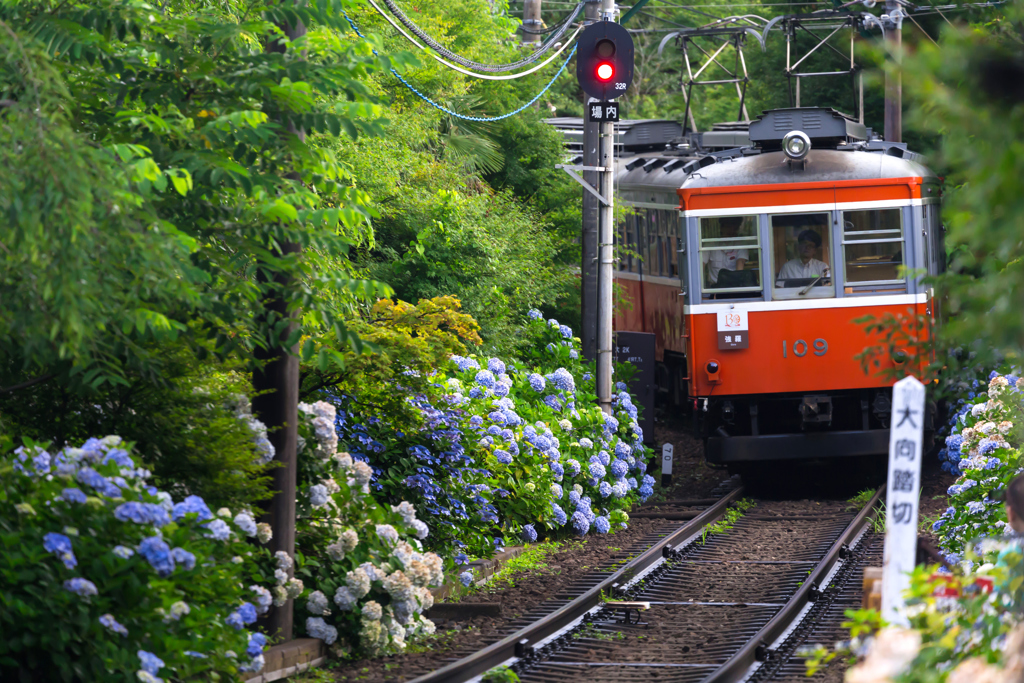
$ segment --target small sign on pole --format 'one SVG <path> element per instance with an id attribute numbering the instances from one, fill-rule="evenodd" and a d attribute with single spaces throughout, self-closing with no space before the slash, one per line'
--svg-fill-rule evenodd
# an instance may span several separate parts
<path id="1" fill-rule="evenodd" d="M 661 484 L 664 488 L 670 486 L 672 481 L 672 470 L 674 454 L 674 446 L 670 443 L 663 444 L 662 455 L 662 479 Z"/>
<path id="2" fill-rule="evenodd" d="M 913 376 L 907 376 L 893 386 L 893 406 L 891 418 L 886 506 L 886 533 L 884 545 L 882 591 L 882 618 L 892 624 L 909 625 L 904 609 L 903 593 L 910 585 L 910 573 L 914 570 L 916 556 L 919 494 L 923 431 L 925 410 L 925 386 Z"/>

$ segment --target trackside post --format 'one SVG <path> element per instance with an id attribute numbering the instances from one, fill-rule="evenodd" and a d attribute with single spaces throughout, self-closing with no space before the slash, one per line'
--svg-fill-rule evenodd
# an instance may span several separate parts
<path id="1" fill-rule="evenodd" d="M 908 376 L 894 384 L 890 436 L 886 501 L 886 533 L 884 545 L 882 590 L 882 617 L 889 623 L 908 626 L 904 607 L 903 594 L 910 584 L 910 574 L 914 569 L 916 557 L 919 495 L 925 403 L 925 386 L 914 377 Z"/>

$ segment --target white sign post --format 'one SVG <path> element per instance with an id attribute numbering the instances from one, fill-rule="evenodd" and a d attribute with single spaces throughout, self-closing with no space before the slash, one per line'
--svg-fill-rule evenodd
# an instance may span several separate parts
<path id="1" fill-rule="evenodd" d="M 673 444 L 667 443 L 663 445 L 662 456 L 662 486 L 667 487 L 671 485 L 672 477 L 672 471 L 674 452 L 674 448 Z"/>
<path id="2" fill-rule="evenodd" d="M 910 586 L 910 574 L 915 566 L 917 542 L 918 509 L 925 403 L 925 386 L 914 377 L 909 376 L 895 383 L 893 390 L 893 406 L 891 418 L 886 506 L 886 533 L 884 547 L 882 591 L 882 617 L 891 624 L 908 626 L 904 608 L 903 592 Z"/>

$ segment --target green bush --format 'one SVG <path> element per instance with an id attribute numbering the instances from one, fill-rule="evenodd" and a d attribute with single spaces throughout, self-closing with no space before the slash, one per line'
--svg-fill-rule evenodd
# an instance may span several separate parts
<path id="1" fill-rule="evenodd" d="M 2 556 L 0 574 L 0 679 L 14 681 L 155 681 L 159 675 L 175 680 L 207 678 L 261 668 L 264 637 L 244 630 L 268 604 L 245 587 L 242 561 L 255 551 L 244 539 L 257 533 L 257 524 L 247 512 L 233 517 L 225 509 L 214 515 L 200 498 L 192 496 L 175 505 L 170 495 L 147 485 L 148 472 L 136 466 L 119 436 L 88 440 L 79 448 L 66 448 L 52 456 L 33 443 L 0 457 L 0 540 Z"/>

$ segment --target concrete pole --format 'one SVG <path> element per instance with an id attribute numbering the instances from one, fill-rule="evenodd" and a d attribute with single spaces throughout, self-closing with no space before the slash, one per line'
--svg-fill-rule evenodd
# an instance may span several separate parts
<path id="1" fill-rule="evenodd" d="M 601 172 L 600 192 L 608 202 L 600 207 L 599 234 L 599 264 L 598 285 L 599 295 L 597 367 L 596 380 L 598 401 L 601 408 L 607 415 L 611 413 L 613 355 L 614 351 L 613 327 L 614 205 L 614 123 L 603 121 L 600 125 L 600 164 L 605 170 Z M 615 21 L 615 0 L 601 0 L 601 19 Z"/>
<path id="2" fill-rule="evenodd" d="M 594 362 L 597 357 L 598 243 L 599 201 L 589 192 L 582 190 L 581 277 L 581 319 L 582 327 L 580 334 L 584 358 Z M 599 166 L 599 145 L 600 123 L 590 122 L 587 110 L 591 97 L 584 92 L 583 97 L 584 114 L 583 119 L 583 166 Z M 598 2 L 590 2 L 585 5 L 585 17 L 588 24 L 598 20 L 600 13 Z M 584 171 L 582 176 L 587 183 L 594 187 L 598 187 L 598 173 L 594 172 Z"/>
<path id="3" fill-rule="evenodd" d="M 541 29 L 541 4 L 542 0 L 524 0 L 523 9 L 523 27 L 532 31 L 537 31 Z M 539 44 L 542 38 L 541 34 L 522 31 L 522 44 Z"/>
<path id="4" fill-rule="evenodd" d="M 902 118 L 901 109 L 902 91 L 901 76 L 898 72 L 892 76 L 887 70 L 885 78 L 884 127 L 884 140 L 894 142 L 902 142 Z M 899 61 L 901 50 L 901 34 L 902 22 L 900 18 L 894 22 L 885 22 L 887 50 Z M 895 0 L 886 0 L 886 12 L 890 15 L 900 7 Z"/>

